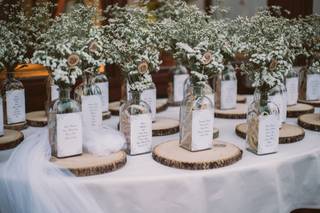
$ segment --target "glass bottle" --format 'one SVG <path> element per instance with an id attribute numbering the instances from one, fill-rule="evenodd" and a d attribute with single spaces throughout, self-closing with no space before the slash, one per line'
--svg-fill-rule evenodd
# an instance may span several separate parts
<path id="1" fill-rule="evenodd" d="M 305 67 L 301 69 L 300 73 L 299 92 L 299 98 L 300 100 L 309 101 L 315 101 L 320 100 L 320 75 L 317 71 L 317 70 L 309 66 L 310 67 Z"/>
<path id="2" fill-rule="evenodd" d="M 99 73 L 95 78 L 95 83 L 99 88 L 101 92 L 102 110 L 102 112 L 108 112 L 109 110 L 109 83 L 108 79 L 106 75 L 102 73 Z"/>
<path id="3" fill-rule="evenodd" d="M 2 89 L 3 104 L 4 110 L 4 121 L 5 125 L 9 125 L 13 124 L 24 123 L 26 122 L 25 96 L 25 91 L 22 82 L 14 78 L 14 72 L 8 70 L 7 73 L 7 79 L 4 81 Z"/>
<path id="4" fill-rule="evenodd" d="M 183 65 L 179 64 L 178 64 L 174 70 L 172 70 L 172 73 L 171 80 L 168 84 L 168 103 L 171 105 L 175 106 L 179 106 L 181 103 L 183 99 L 184 95 L 184 85 L 185 81 L 189 76 L 187 69 Z"/>
<path id="5" fill-rule="evenodd" d="M 51 155 L 60 158 L 75 156 L 82 154 L 82 149 L 83 141 L 81 110 L 79 103 L 70 97 L 71 87 L 67 87 L 65 88 L 59 88 L 59 98 L 55 101 L 53 106 L 49 113 L 48 125 L 49 129 L 49 141 L 51 148 Z"/>
<path id="6" fill-rule="evenodd" d="M 137 155 L 151 152 L 152 144 L 152 116 L 150 106 L 146 102 L 141 99 L 141 91 L 130 91 L 130 100 L 126 102 L 120 108 L 121 112 L 120 113 L 120 131 L 124 134 L 126 141 L 126 152 L 130 155 Z"/>
<path id="7" fill-rule="evenodd" d="M 207 81 L 204 86 L 204 94 L 210 99 L 213 104 L 214 106 L 215 104 L 215 100 L 214 102 L 215 98 L 214 91 L 210 85 L 209 85 Z M 190 77 L 186 79 L 184 83 L 184 98 L 185 98 L 189 95 L 193 93 L 192 84 L 190 80 Z"/>
<path id="8" fill-rule="evenodd" d="M 280 114 L 279 118 L 279 122 L 280 128 L 284 122 L 285 123 L 287 116 L 287 91 L 285 85 L 282 83 L 280 83 L 269 90 L 270 99 L 271 99 L 273 103 L 274 103 L 278 106 L 279 110 L 279 114 Z"/>
<path id="9" fill-rule="evenodd" d="M 274 153 L 278 151 L 279 138 L 279 124 L 278 120 L 280 115 L 278 106 L 274 103 L 270 97 L 270 90 L 267 88 L 256 88 L 254 95 L 253 101 L 248 105 L 247 121 L 248 127 L 246 139 L 247 145 L 247 149 L 251 151 L 256 154 L 261 155 L 267 154 Z"/>
<path id="10" fill-rule="evenodd" d="M 285 84 L 287 92 L 287 105 L 289 106 L 296 105 L 298 100 L 299 86 L 299 72 L 301 68 L 302 67 L 293 67 L 288 73 L 285 80 Z"/>
<path id="11" fill-rule="evenodd" d="M 47 99 L 45 105 L 45 111 L 47 115 L 49 111 L 52 107 L 54 103 L 54 101 L 58 99 L 59 97 L 59 88 L 56 84 L 55 86 L 54 80 L 51 75 L 52 74 L 49 74 L 46 83 L 46 89 Z"/>
<path id="12" fill-rule="evenodd" d="M 232 109 L 236 108 L 237 100 L 237 81 L 236 74 L 235 70 L 231 64 L 230 63 L 225 66 L 225 67 L 221 74 L 217 75 L 214 79 L 214 84 L 213 82 L 215 93 L 215 107 L 219 109 L 224 110 Z"/>
<path id="13" fill-rule="evenodd" d="M 205 89 L 204 85 L 197 84 L 192 86 L 192 92 L 187 95 L 184 99 L 180 107 L 180 146 L 190 151 L 199 151 L 208 149 L 212 149 L 213 127 L 213 118 L 214 109 L 213 104 L 209 98 L 205 94 Z"/>

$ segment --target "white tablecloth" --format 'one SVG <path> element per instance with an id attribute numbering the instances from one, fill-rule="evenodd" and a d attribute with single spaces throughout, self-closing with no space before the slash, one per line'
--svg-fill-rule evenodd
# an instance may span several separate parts
<path id="1" fill-rule="evenodd" d="M 285 213 L 298 208 L 320 208 L 320 133 L 306 130 L 306 135 L 303 141 L 294 144 L 280 145 L 279 153 L 263 156 L 257 156 L 245 150 L 245 141 L 237 136 L 234 131 L 236 124 L 244 122 L 246 120 L 237 120 L 215 119 L 215 124 L 220 130 L 220 140 L 233 143 L 244 150 L 242 160 L 230 166 L 224 168 L 201 171 L 191 171 L 172 168 L 164 166 L 154 161 L 150 154 L 128 157 L 128 161 L 124 168 L 114 172 L 102 175 L 73 179 L 78 183 L 86 186 L 91 194 L 106 212 L 125 213 L 140 213 L 145 212 L 160 213 L 202 213 L 206 212 L 231 213 L 237 212 L 250 213 Z M 175 107 L 157 115 L 161 117 L 178 118 L 179 108 Z M 154 138 L 154 145 L 173 139 L 178 139 L 178 134 Z M 1 151 L 0 156 L 0 165 L 7 159 L 11 151 Z M 118 117 L 113 117 L 105 123 L 116 128 Z M 29 128 L 23 132 L 28 135 L 41 130 L 41 128 Z M 296 119 L 288 119 L 288 123 L 296 123 Z"/>

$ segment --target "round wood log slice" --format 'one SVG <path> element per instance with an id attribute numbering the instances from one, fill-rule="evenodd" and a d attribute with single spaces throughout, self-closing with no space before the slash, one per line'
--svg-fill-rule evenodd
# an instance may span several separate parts
<path id="1" fill-rule="evenodd" d="M 24 137 L 23 133 L 18 131 L 14 130 L 5 129 L 4 131 L 4 135 L 0 137 L 0 150 L 5 150 L 14 148 L 20 144 L 24 139 Z"/>
<path id="2" fill-rule="evenodd" d="M 182 102 L 169 102 L 168 100 L 168 106 L 176 107 L 180 107 L 181 103 Z"/>
<path id="3" fill-rule="evenodd" d="M 215 139 L 219 137 L 219 129 L 218 128 L 214 128 L 213 131 L 213 139 Z"/>
<path id="4" fill-rule="evenodd" d="M 304 114 L 313 113 L 314 111 L 314 107 L 312 105 L 299 103 L 298 104 L 290 106 L 287 107 L 287 117 L 294 118 L 299 117 L 299 116 Z"/>
<path id="5" fill-rule="evenodd" d="M 313 101 L 299 100 L 297 101 L 300 103 L 302 103 L 311 105 L 315 107 L 320 107 L 320 100 Z"/>
<path id="6" fill-rule="evenodd" d="M 109 111 L 105 112 L 103 112 L 102 115 L 103 120 L 107 120 L 107 119 L 111 118 L 111 112 Z"/>
<path id="7" fill-rule="evenodd" d="M 26 117 L 27 123 L 29 126 L 36 127 L 43 127 L 47 125 L 48 121 L 47 116 L 45 112 L 46 111 L 35 111 L 33 112 L 27 113 Z"/>
<path id="8" fill-rule="evenodd" d="M 279 144 L 283 144 L 294 143 L 300 141 L 304 138 L 305 134 L 305 133 L 304 129 L 298 126 L 289 124 L 283 124 L 280 130 L 279 135 Z M 238 136 L 245 139 L 248 127 L 247 123 L 243 123 L 238 125 L 237 124 L 235 131 Z"/>
<path id="9" fill-rule="evenodd" d="M 161 118 L 156 118 L 156 121 L 152 123 L 152 135 L 155 136 L 164 136 L 174 134 L 179 132 L 179 121 L 174 119 L 159 117 Z"/>
<path id="10" fill-rule="evenodd" d="M 234 109 L 225 110 L 215 109 L 215 116 L 216 118 L 233 119 L 245 119 L 247 114 L 247 105 L 245 104 L 239 104 L 239 102 L 236 106 L 236 108 Z"/>
<path id="11" fill-rule="evenodd" d="M 156 108 L 157 113 L 164 111 L 168 108 L 168 99 L 157 99 Z M 117 101 L 115 102 L 111 102 L 109 105 L 109 111 L 110 111 L 112 115 L 116 115 L 117 116 L 119 115 L 120 103 L 121 102 Z"/>
<path id="12" fill-rule="evenodd" d="M 232 144 L 215 140 L 213 142 L 214 145 L 212 149 L 203 151 L 195 152 L 191 152 L 179 146 L 179 140 L 175 140 L 173 141 L 165 142 L 155 147 L 152 154 L 154 160 L 162 164 L 167 166 L 181 169 L 196 170 L 202 170 L 209 169 L 218 168 L 230 165 L 240 160 L 242 156 L 242 150 L 236 146 Z"/>
<path id="13" fill-rule="evenodd" d="M 8 129 L 20 131 L 27 128 L 28 126 L 27 121 L 23 122 L 7 125 L 9 124 L 5 124 L 4 127 L 6 129 Z"/>
<path id="14" fill-rule="evenodd" d="M 320 131 L 320 113 L 316 113 L 314 114 L 306 114 L 299 116 L 298 120 L 298 124 L 302 127 L 306 129 L 312 130 L 315 131 Z"/>
<path id="15" fill-rule="evenodd" d="M 58 158 L 52 157 L 50 162 L 52 162 L 62 169 L 71 171 L 75 176 L 87 176 L 103 174 L 117 170 L 121 168 L 125 165 L 127 160 L 125 152 L 121 151 L 120 152 L 114 153 L 108 156 L 98 156 L 90 154 L 81 154 L 83 155 L 67 158 Z"/>
<path id="16" fill-rule="evenodd" d="M 245 95 L 237 95 L 237 103 L 246 103 L 247 99 Z"/>

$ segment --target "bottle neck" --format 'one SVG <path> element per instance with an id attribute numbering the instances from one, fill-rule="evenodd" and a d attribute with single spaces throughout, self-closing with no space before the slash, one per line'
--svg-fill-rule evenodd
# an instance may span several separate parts
<path id="1" fill-rule="evenodd" d="M 11 80 L 14 79 L 14 72 L 11 70 L 7 70 L 7 74 L 6 72 L 7 79 Z"/>
<path id="2" fill-rule="evenodd" d="M 137 91 L 130 91 L 131 97 L 131 102 L 134 104 L 139 104 L 140 102 L 141 96 L 141 92 Z"/>
<path id="3" fill-rule="evenodd" d="M 65 88 L 59 88 L 59 99 L 62 100 L 67 100 L 72 98 L 70 96 L 71 92 L 71 88 L 69 87 Z"/>
<path id="4" fill-rule="evenodd" d="M 88 72 L 84 72 L 83 77 L 82 75 L 83 80 L 83 84 L 86 86 L 90 86 L 90 85 L 94 84 L 94 76 L 93 74 Z"/>
<path id="5" fill-rule="evenodd" d="M 204 86 L 202 85 L 194 85 L 193 88 L 193 94 L 196 96 L 203 96 L 204 94 Z"/>

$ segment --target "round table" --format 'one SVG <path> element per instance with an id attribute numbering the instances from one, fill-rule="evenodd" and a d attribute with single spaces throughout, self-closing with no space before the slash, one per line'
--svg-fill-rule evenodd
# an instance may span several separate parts
<path id="1" fill-rule="evenodd" d="M 163 212 L 171 213 L 220 212 L 226 213 L 243 212 L 267 213 L 276 212 L 288 212 L 300 208 L 320 208 L 320 133 L 307 130 L 305 138 L 299 143 L 279 145 L 279 153 L 263 156 L 259 156 L 247 151 L 245 141 L 234 134 L 235 125 L 245 122 L 242 120 L 232 120 L 215 118 L 215 124 L 220 130 L 220 140 L 235 144 L 243 150 L 242 160 L 230 166 L 218 169 L 194 171 L 171 168 L 160 164 L 153 160 L 150 154 L 135 156 L 128 156 L 127 163 L 122 169 L 106 174 L 95 176 L 76 178 L 71 178 L 70 181 L 75 181 L 79 184 L 85 186 L 90 194 L 102 208 L 109 212 L 135 213 L 148 212 L 158 213 Z M 160 113 L 158 115 L 173 118 L 179 118 L 179 107 L 169 107 L 167 111 Z M 178 139 L 179 134 L 153 138 L 154 145 L 174 139 Z M 103 123 L 117 129 L 118 117 L 113 117 Z M 0 152 L 0 167 L 9 156 L 12 150 Z M 27 136 L 43 129 L 41 128 L 29 128 L 23 132 Z M 297 119 L 288 119 L 288 123 L 297 124 Z"/>

